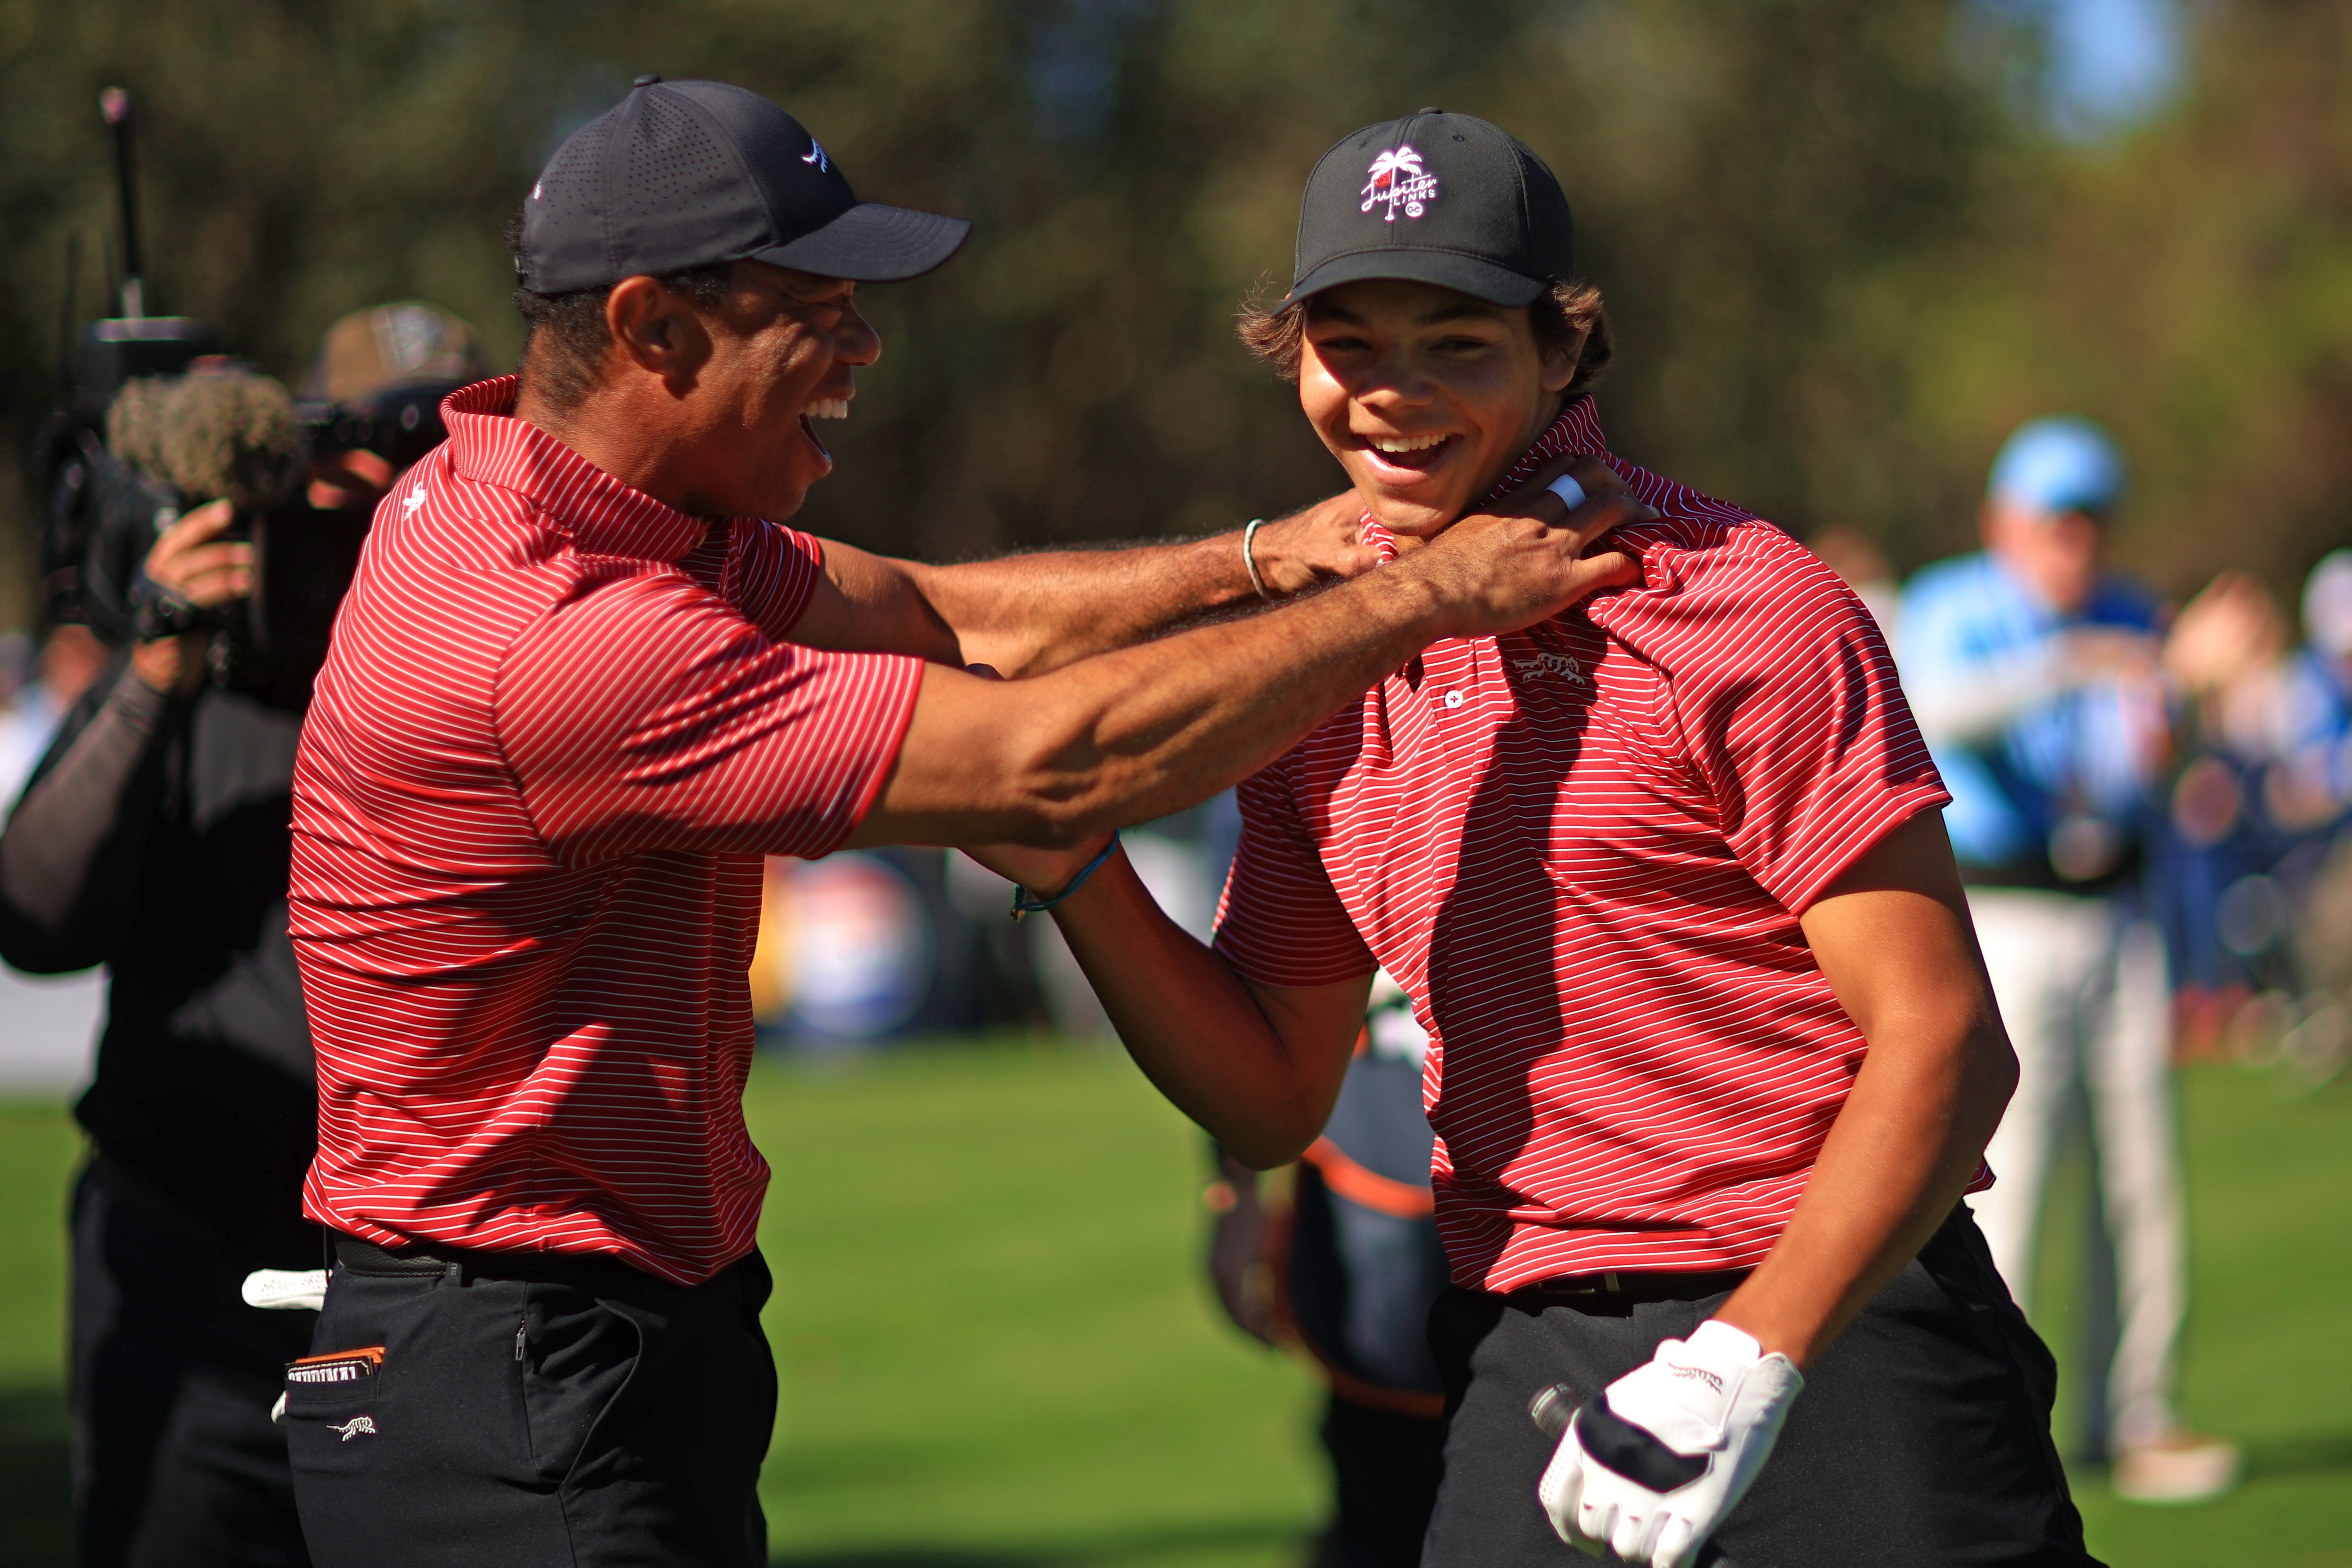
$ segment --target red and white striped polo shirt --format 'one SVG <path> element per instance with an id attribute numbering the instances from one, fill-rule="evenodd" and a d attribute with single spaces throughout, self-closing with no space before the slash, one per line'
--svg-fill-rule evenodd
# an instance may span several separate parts
<path id="1" fill-rule="evenodd" d="M 381 505 L 310 707 L 296 772 L 290 917 L 319 1060 L 320 1150 L 304 1191 L 308 1216 L 372 1241 L 610 1254 L 681 1285 L 701 1281 L 751 1248 L 768 1169 L 748 1139 L 740 1105 L 753 1038 L 747 983 L 765 853 L 818 857 L 838 846 L 881 788 L 910 716 L 922 665 L 908 657 L 822 652 L 787 641 L 823 566 L 817 542 L 771 521 L 686 516 L 622 482 L 512 416 L 512 378 L 461 390 L 444 405 L 451 439 L 410 471 Z"/>
<path id="2" fill-rule="evenodd" d="M 1901 695 L 1887 648 L 1869 614 L 1827 567 L 1775 527 L 1610 456 L 1589 398 L 1569 408 L 1504 480 L 1504 490 L 1566 451 L 1602 458 L 1662 519 L 1612 535 L 1639 552 L 1646 581 L 1517 635 L 1437 643 L 1240 788 L 1245 826 L 1221 914 L 1217 950 L 1261 984 L 1333 984 L 1382 965 L 1404 985 L 1432 1037 L 1423 1089 L 1433 1127 L 1436 1208 L 1457 1284 L 1503 1291 L 1551 1277 L 1612 1269 L 1703 1270 L 1754 1266 L 1780 1235 L 1866 1047 L 1812 960 L 1796 917 L 1849 864 L 1903 821 L 1948 799 Z M 1368 519 L 1365 539 L 1392 556 L 1393 539 Z"/>

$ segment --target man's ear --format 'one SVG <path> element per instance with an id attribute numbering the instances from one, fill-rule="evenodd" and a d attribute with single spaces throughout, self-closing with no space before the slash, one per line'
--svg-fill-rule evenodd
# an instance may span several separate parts
<path id="1" fill-rule="evenodd" d="M 612 287 L 605 307 L 606 324 L 615 348 L 632 363 L 667 381 L 690 381 L 709 357 L 712 346 L 707 328 L 688 297 L 673 292 L 648 275 L 627 278 Z"/>
<path id="2" fill-rule="evenodd" d="M 1570 339 L 1555 349 L 1547 350 L 1542 360 L 1540 385 L 1547 394 L 1563 392 L 1573 380 L 1590 329 L 1579 329 Z"/>

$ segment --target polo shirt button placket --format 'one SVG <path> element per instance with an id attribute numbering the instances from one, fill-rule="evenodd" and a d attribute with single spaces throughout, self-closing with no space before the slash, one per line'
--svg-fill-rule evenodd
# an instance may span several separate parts
<path id="1" fill-rule="evenodd" d="M 1460 689 L 1453 689 L 1444 692 L 1443 699 L 1444 705 L 1450 710 L 1459 709 L 1463 705 L 1465 699 Z"/>

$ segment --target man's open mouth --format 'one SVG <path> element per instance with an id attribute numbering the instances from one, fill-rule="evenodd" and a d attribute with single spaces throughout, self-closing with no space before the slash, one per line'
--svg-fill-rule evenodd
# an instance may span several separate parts
<path id="1" fill-rule="evenodd" d="M 1441 464 L 1464 440 L 1459 434 L 1430 434 L 1426 435 L 1378 435 L 1359 437 L 1381 478 L 1406 483 Z"/>
<path id="2" fill-rule="evenodd" d="M 807 405 L 800 416 L 800 424 L 805 437 L 829 464 L 831 460 L 831 451 L 814 429 L 814 421 L 817 419 L 839 420 L 848 417 L 850 400 L 846 397 L 816 399 Z"/>

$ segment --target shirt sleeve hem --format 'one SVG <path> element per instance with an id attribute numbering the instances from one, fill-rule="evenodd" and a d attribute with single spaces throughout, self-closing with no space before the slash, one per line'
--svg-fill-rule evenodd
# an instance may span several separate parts
<path id="1" fill-rule="evenodd" d="M 815 595 L 816 587 L 825 570 L 825 555 L 823 542 L 815 536 L 782 524 L 775 524 L 784 532 L 788 546 L 797 550 L 810 563 L 789 607 L 779 606 L 777 624 L 785 629 L 778 636 L 783 640 L 791 640 L 789 635 L 807 612 Z"/>
<path id="2" fill-rule="evenodd" d="M 1359 963 L 1352 961 L 1346 965 L 1306 966 L 1282 973 L 1264 973 L 1223 942 L 1213 942 L 1211 950 L 1237 974 L 1259 985 L 1286 988 L 1309 988 L 1339 984 L 1373 974 L 1378 969 L 1378 962 L 1367 949 Z"/>
<path id="3" fill-rule="evenodd" d="M 829 854 L 840 848 L 874 806 L 889 778 L 895 773 L 897 763 L 911 726 L 912 714 L 919 694 L 925 663 L 918 658 L 904 656 L 902 678 L 907 686 L 886 745 L 835 839 L 824 852 Z"/>
<path id="4" fill-rule="evenodd" d="M 1848 869 L 1900 827 L 1927 810 L 1939 809 L 1952 798 L 1938 782 L 1923 781 L 1890 793 L 1868 816 L 1867 825 L 1856 830 L 1850 827 L 1842 837 L 1840 848 L 1803 882 L 1782 896 L 1782 903 L 1790 914 L 1801 917 Z"/>

